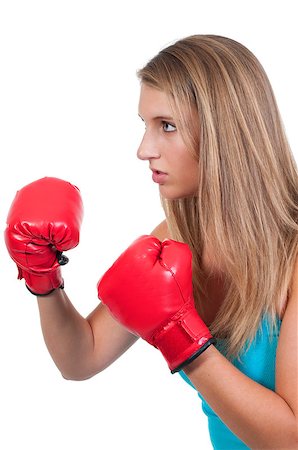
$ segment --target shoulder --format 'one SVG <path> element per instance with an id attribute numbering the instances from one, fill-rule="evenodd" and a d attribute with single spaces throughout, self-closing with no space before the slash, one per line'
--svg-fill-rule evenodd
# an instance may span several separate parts
<path id="1" fill-rule="evenodd" d="M 170 234 L 168 228 L 168 226 L 166 220 L 163 221 L 155 227 L 151 233 L 151 235 L 157 238 L 161 241 L 162 241 L 165 239 L 170 238 Z"/>
<path id="2" fill-rule="evenodd" d="M 287 304 L 285 308 L 284 314 L 282 318 L 281 336 L 287 336 L 284 340 L 285 344 L 289 346 L 289 343 L 297 342 L 295 343 L 298 344 L 297 340 L 297 336 L 298 328 L 297 330 L 298 308 L 298 257 L 295 263 L 289 290 Z"/>
<path id="3" fill-rule="evenodd" d="M 296 323 L 297 325 L 298 311 L 298 256 L 296 259 L 290 285 L 289 292 L 287 307 L 286 308 L 285 313 L 286 315 L 288 309 L 290 309 L 291 313 L 290 311 L 291 316 L 295 316 L 295 327 L 297 328 Z"/>
<path id="4" fill-rule="evenodd" d="M 283 303 L 280 305 L 280 309 L 278 311 L 279 316 L 282 320 L 283 318 L 285 313 L 290 303 L 292 304 L 296 299 L 296 303 L 297 305 L 298 297 L 298 254 L 293 269 L 287 293 L 287 297 L 285 298 Z"/>
<path id="5" fill-rule="evenodd" d="M 291 283 L 290 290 L 290 297 L 293 298 L 293 297 L 298 298 L 298 257 L 297 255 L 296 261 L 294 267 Z"/>
<path id="6" fill-rule="evenodd" d="M 298 258 L 295 265 L 292 278 L 287 306 L 282 320 L 276 358 L 276 392 L 283 398 L 284 398 L 296 415 L 298 413 L 297 390 L 298 358 L 297 359 L 298 350 L 298 330 L 297 326 L 298 310 Z"/>

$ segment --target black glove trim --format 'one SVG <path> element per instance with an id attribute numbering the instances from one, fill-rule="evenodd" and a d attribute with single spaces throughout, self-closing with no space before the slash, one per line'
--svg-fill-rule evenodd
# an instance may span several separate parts
<path id="1" fill-rule="evenodd" d="M 206 350 L 209 346 L 213 344 L 215 345 L 217 341 L 216 340 L 213 336 L 211 339 L 210 339 L 198 350 L 190 357 L 176 368 L 170 371 L 173 374 L 179 371 L 184 367 L 190 363 L 194 360 Z"/>
<path id="2" fill-rule="evenodd" d="M 57 288 L 54 288 L 49 291 L 49 292 L 41 294 L 42 293 L 38 293 L 33 291 L 29 288 L 27 284 L 26 283 L 26 287 L 30 293 L 36 296 L 41 297 L 45 297 L 49 295 L 57 289 L 64 289 L 64 283 L 63 281 L 62 285 Z"/>

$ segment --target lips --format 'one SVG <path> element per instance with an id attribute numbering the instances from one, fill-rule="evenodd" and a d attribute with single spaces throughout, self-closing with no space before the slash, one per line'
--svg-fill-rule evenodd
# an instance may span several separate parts
<path id="1" fill-rule="evenodd" d="M 151 168 L 153 175 L 152 173 L 152 178 L 155 183 L 162 184 L 166 181 L 166 179 L 168 176 L 168 174 L 158 170 L 152 169 Z"/>

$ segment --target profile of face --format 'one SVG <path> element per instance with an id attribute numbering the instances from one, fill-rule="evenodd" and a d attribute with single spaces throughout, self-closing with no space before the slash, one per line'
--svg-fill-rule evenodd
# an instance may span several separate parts
<path id="1" fill-rule="evenodd" d="M 166 93 L 142 83 L 141 87 L 139 105 L 139 115 L 145 124 L 145 132 L 137 153 L 139 159 L 149 162 L 149 167 L 152 172 L 152 178 L 154 182 L 158 183 L 161 196 L 166 199 L 177 199 L 191 196 L 196 194 L 198 186 L 198 164 L 184 142 L 177 126 L 174 113 Z"/>

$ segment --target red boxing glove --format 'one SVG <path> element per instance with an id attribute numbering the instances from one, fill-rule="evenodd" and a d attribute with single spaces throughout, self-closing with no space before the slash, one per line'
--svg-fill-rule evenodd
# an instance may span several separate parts
<path id="1" fill-rule="evenodd" d="M 70 183 L 56 178 L 46 177 L 29 184 L 18 191 L 12 204 L 7 219 L 7 227 L 5 231 L 5 240 L 8 251 L 11 257 L 17 265 L 20 279 L 24 278 L 28 289 L 35 295 L 47 295 L 55 289 L 63 286 L 63 280 L 61 274 L 60 266 L 66 264 L 69 260 L 61 253 L 78 245 L 79 241 L 79 233 L 83 212 L 82 200 L 78 188 Z"/>
<path id="2" fill-rule="evenodd" d="M 185 244 L 170 240 L 165 240 L 161 243 L 157 238 L 150 236 L 143 236 L 138 239 L 123 253 L 103 276 L 98 283 L 98 295 L 102 302 L 107 305 L 113 316 L 129 330 L 138 335 L 160 350 L 165 358 L 172 373 L 176 372 L 192 361 L 211 345 L 216 342 L 209 330 L 199 316 L 195 308 L 192 289 L 192 255 L 189 247 Z"/>

